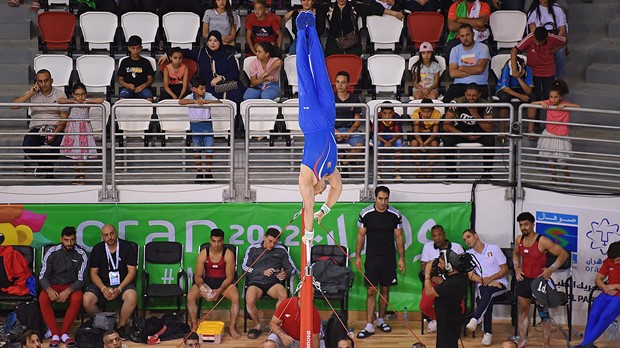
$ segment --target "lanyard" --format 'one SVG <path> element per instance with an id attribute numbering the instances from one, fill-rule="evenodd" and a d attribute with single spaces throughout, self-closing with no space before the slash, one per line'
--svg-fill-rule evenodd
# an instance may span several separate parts
<path id="1" fill-rule="evenodd" d="M 106 254 L 108 261 L 109 267 L 109 271 L 116 270 L 114 271 L 118 270 L 119 263 L 120 247 L 120 243 L 117 239 L 116 257 L 116 261 L 115 263 L 113 259 L 110 250 L 109 246 L 106 242 L 105 245 L 106 250 Z"/>

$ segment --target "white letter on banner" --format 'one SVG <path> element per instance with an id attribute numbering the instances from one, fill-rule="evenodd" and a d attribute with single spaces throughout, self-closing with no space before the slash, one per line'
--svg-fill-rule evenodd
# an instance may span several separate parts
<path id="1" fill-rule="evenodd" d="M 245 230 L 243 226 L 241 225 L 230 225 L 230 229 L 233 231 L 237 231 L 238 232 L 233 233 L 229 239 L 229 243 L 235 245 L 243 245 L 244 241 L 238 238 L 243 237 L 243 235 Z"/>
<path id="2" fill-rule="evenodd" d="M 145 245 L 152 241 L 156 238 L 165 238 L 169 241 L 175 241 L 175 229 L 172 223 L 168 221 L 164 220 L 149 220 L 149 226 L 162 226 L 166 228 L 168 232 L 155 232 L 148 235 L 145 240 Z"/>
<path id="3" fill-rule="evenodd" d="M 404 247 L 406 251 L 410 245 L 411 247 L 413 241 L 412 234 L 411 226 L 407 218 L 403 214 L 402 219 L 402 226 L 404 242 Z"/>
<path id="4" fill-rule="evenodd" d="M 92 248 L 91 246 L 87 246 L 84 241 L 84 231 L 87 227 L 94 226 L 98 227 L 100 229 L 105 225 L 103 222 L 94 220 L 86 220 L 88 221 L 84 221 L 78 225 L 77 230 L 77 239 L 76 243 L 81 246 L 87 251 L 89 252 L 93 249 Z"/>
<path id="5" fill-rule="evenodd" d="M 337 219 L 337 225 L 338 229 L 339 241 L 338 241 L 341 246 L 349 248 L 348 247 L 348 243 L 347 239 L 345 221 L 344 214 L 341 214 Z M 333 245 L 334 241 L 328 235 L 327 239 L 328 238 L 327 244 L 329 245 Z M 333 238 L 333 234 L 330 230 L 330 233 Z"/>
<path id="6" fill-rule="evenodd" d="M 186 222 L 186 240 L 185 247 L 186 252 L 193 252 L 193 230 L 194 226 L 207 226 L 211 229 L 217 228 L 217 225 L 213 221 L 209 220 L 192 220 Z M 203 242 L 208 242 L 211 238 L 206 238 Z"/>
<path id="7" fill-rule="evenodd" d="M 427 233 L 431 228 L 437 224 L 432 218 L 430 218 L 423 223 L 418 232 L 417 237 L 418 241 L 423 245 L 430 241 L 427 237 Z M 417 255 L 414 255 L 413 262 L 415 263 L 416 261 L 421 259 L 421 253 Z"/>
<path id="8" fill-rule="evenodd" d="M 140 223 L 136 220 L 127 220 L 125 221 L 120 221 L 118 224 L 118 238 L 125 239 L 126 233 L 126 227 L 129 226 L 138 226 L 139 224 Z"/>
<path id="9" fill-rule="evenodd" d="M 264 230 L 262 226 L 258 225 L 252 225 L 248 227 L 247 232 L 247 241 L 251 244 L 259 243 L 264 236 Z M 258 235 L 256 239 L 254 237 L 254 231 L 258 231 Z"/>

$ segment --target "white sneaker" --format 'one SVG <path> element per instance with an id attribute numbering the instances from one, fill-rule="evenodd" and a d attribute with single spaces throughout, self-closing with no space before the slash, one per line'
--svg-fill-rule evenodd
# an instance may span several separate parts
<path id="1" fill-rule="evenodd" d="M 436 320 L 431 320 L 433 321 L 428 322 L 427 329 L 428 333 L 433 333 L 437 331 L 437 324 Z"/>
<path id="2" fill-rule="evenodd" d="M 467 330 L 474 332 L 476 330 L 478 323 L 476 319 L 472 317 L 466 326 Z"/>
<path id="3" fill-rule="evenodd" d="M 485 333 L 481 341 L 482 346 L 491 346 L 492 342 L 492 334 L 488 333 Z"/>

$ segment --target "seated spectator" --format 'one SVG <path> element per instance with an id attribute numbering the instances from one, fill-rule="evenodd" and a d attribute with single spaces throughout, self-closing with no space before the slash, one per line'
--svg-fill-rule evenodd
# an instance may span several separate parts
<path id="1" fill-rule="evenodd" d="M 212 94 L 219 99 L 229 99 L 240 105 L 245 89 L 245 87 L 239 79 L 240 73 L 234 50 L 232 47 L 223 44 L 220 32 L 212 30 L 208 36 L 206 46 L 189 50 L 183 50 L 183 56 L 189 59 L 194 59 L 197 63 L 199 76 L 207 82 L 206 91 Z M 223 83 L 228 81 L 237 81 L 237 87 L 224 93 L 215 93 L 215 86 L 219 83 Z M 159 65 L 168 60 L 168 57 L 165 53 L 159 60 Z"/>
<path id="2" fill-rule="evenodd" d="M 474 41 L 473 36 L 473 28 L 468 24 L 463 24 L 459 30 L 459 38 L 461 43 L 452 50 L 449 57 L 449 70 L 450 76 L 454 79 L 446 93 L 443 100 L 446 103 L 457 97 L 463 96 L 468 85 L 472 83 L 477 84 L 482 97 L 484 99 L 488 98 L 488 68 L 490 57 L 488 46 L 482 43 Z"/>
<path id="3" fill-rule="evenodd" d="M 403 0 L 403 9 L 408 10 L 412 13 L 419 12 L 437 12 L 440 8 L 441 4 L 441 0 Z"/>
<path id="4" fill-rule="evenodd" d="M 196 330 L 198 326 L 197 309 L 196 303 L 201 297 L 208 301 L 217 301 L 222 295 L 231 301 L 230 318 L 230 336 L 237 339 L 242 337 L 236 330 L 236 323 L 239 312 L 239 294 L 235 283 L 233 284 L 235 276 L 235 256 L 231 250 L 224 248 L 224 232 L 220 229 L 211 229 L 210 242 L 209 247 L 201 250 L 196 260 L 196 267 L 194 270 L 194 283 L 189 292 L 187 298 L 187 305 L 191 323 L 193 330 Z"/>
<path id="5" fill-rule="evenodd" d="M 594 342 L 599 338 L 620 313 L 620 240 L 610 244 L 607 251 L 607 257 L 603 262 L 595 278 L 594 283 L 602 292 L 595 298 L 588 316 L 583 341 L 577 348 L 595 348 Z"/>
<path id="6" fill-rule="evenodd" d="M 525 0 L 486 0 L 490 7 L 492 12 L 500 10 L 513 10 L 524 11 Z"/>
<path id="7" fill-rule="evenodd" d="M 493 128 L 493 123 L 484 120 L 493 118 L 491 107 L 456 107 L 454 106 L 449 108 L 446 114 L 446 119 L 455 121 L 453 122 L 444 122 L 444 131 L 457 134 L 443 136 L 443 142 L 445 147 L 453 147 L 461 143 L 479 143 L 486 147 L 490 147 L 495 146 L 494 137 L 490 135 L 475 135 L 470 133 L 481 133 L 492 132 Z M 475 83 L 470 83 L 465 90 L 464 96 L 454 99 L 451 103 L 488 103 L 488 101 L 481 98 L 481 94 L 479 88 Z M 456 172 L 456 162 L 453 153 L 457 150 L 451 149 L 447 151 L 453 155 L 446 155 L 446 165 L 449 167 L 448 172 Z M 484 161 L 491 161 L 493 157 L 492 154 L 493 150 L 489 150 L 485 149 Z M 485 166 L 484 171 L 488 172 L 492 169 Z M 449 178 L 456 178 L 453 174 Z M 489 174 L 484 176 L 488 178 Z"/>
<path id="8" fill-rule="evenodd" d="M 314 0 L 301 0 L 301 8 L 292 10 L 286 13 L 284 17 L 285 22 L 292 21 L 292 32 L 295 36 L 297 32 L 296 18 L 301 11 L 312 11 L 316 15 L 316 9 L 312 7 L 314 4 Z M 296 36 L 291 42 L 289 52 L 290 55 L 296 55 Z M 320 38 L 326 26 L 321 26 L 317 25 L 316 27 L 317 33 Z"/>
<path id="9" fill-rule="evenodd" d="M 161 18 L 166 14 L 172 12 L 191 12 L 201 16 L 205 13 L 204 8 L 200 0 L 161 0 L 158 10 L 158 14 Z"/>
<path id="10" fill-rule="evenodd" d="M 481 43 L 486 41 L 490 37 L 490 32 L 487 26 L 490 16 L 490 7 L 486 2 L 479 0 L 461 0 L 451 5 L 448 13 L 447 20 L 448 28 L 449 32 L 444 49 L 444 57 L 450 57 L 450 53 L 453 48 L 459 44 L 459 31 L 463 24 L 467 24 L 471 26 L 473 30 L 473 37 L 474 41 Z"/>
<path id="11" fill-rule="evenodd" d="M 395 153 L 396 160 L 394 163 L 395 168 L 393 170 L 398 173 L 400 172 L 400 161 L 399 161 L 402 150 L 396 149 L 394 148 L 402 148 L 405 144 L 400 134 L 390 134 L 393 133 L 402 133 L 402 129 L 401 122 L 395 119 L 400 119 L 400 115 L 395 112 L 393 107 L 389 106 L 381 106 L 379 113 L 379 117 L 378 124 L 376 128 L 377 136 L 377 148 L 387 147 Z M 394 178 L 396 180 L 402 180 L 400 174 L 396 174 Z M 391 102 L 389 102 L 382 104 L 385 105 Z M 387 163 L 388 167 L 392 164 Z M 373 131 L 375 129 L 373 124 Z"/>
<path id="12" fill-rule="evenodd" d="M 202 34 L 204 38 L 208 38 L 209 32 L 214 30 L 220 32 L 222 40 L 225 45 L 235 46 L 235 42 L 237 34 L 237 29 L 240 27 L 239 18 L 233 10 L 229 1 L 227 0 L 214 0 L 215 5 L 214 8 L 207 9 L 204 13 L 203 20 Z"/>
<path id="13" fill-rule="evenodd" d="M 35 170 L 35 174 L 45 175 L 45 179 L 53 179 L 54 165 L 52 161 L 59 158 L 59 147 L 63 138 L 63 133 L 69 113 L 66 107 L 61 108 L 55 107 L 32 107 L 30 110 L 30 118 L 28 134 L 24 136 L 23 143 L 24 151 L 30 159 L 37 162 L 38 167 Z M 26 92 L 21 96 L 13 99 L 13 103 L 57 103 L 59 99 L 66 98 L 66 94 L 62 90 L 52 87 L 53 80 L 50 72 L 46 69 L 42 69 L 37 72 L 34 85 Z M 12 109 L 19 109 L 19 107 L 15 107 Z"/>
<path id="14" fill-rule="evenodd" d="M 560 5 L 557 4 L 555 0 L 534 0 L 531 5 L 527 13 L 528 17 L 527 22 L 529 32 L 534 32 L 537 27 L 544 27 L 550 33 L 562 37 L 566 39 L 568 30 L 566 14 Z M 566 62 L 567 45 L 555 51 L 554 55 L 555 61 L 555 77 L 558 79 L 563 79 Z"/>
<path id="15" fill-rule="evenodd" d="M 76 347 L 75 341 L 68 334 L 71 327 L 81 310 L 84 281 L 84 274 L 88 261 L 87 253 L 80 247 L 76 245 L 76 228 L 68 226 L 61 231 L 61 243 L 48 249 L 41 261 L 42 265 L 39 278 L 39 283 L 42 290 L 39 295 L 40 307 L 43 318 L 52 335 L 49 347 L 58 348 L 61 339 L 66 347 Z M 63 303 L 69 301 L 69 306 L 65 314 L 62 326 L 59 330 L 52 306 L 52 302 Z"/>
<path id="16" fill-rule="evenodd" d="M 256 0 L 253 7 L 254 9 L 253 13 L 247 15 L 245 20 L 246 40 L 252 55 L 256 55 L 256 48 L 258 43 L 263 42 L 268 42 L 277 47 L 279 52 L 282 48 L 282 44 L 283 36 L 281 28 L 281 20 L 279 16 L 275 14 L 267 12 L 265 0 Z M 248 55 L 250 52 L 246 52 Z"/>
<path id="17" fill-rule="evenodd" d="M 90 269 L 89 273 L 91 284 L 86 288 L 83 298 L 83 305 L 86 312 L 90 315 L 94 315 L 99 312 L 103 303 L 119 298 L 123 301 L 117 325 L 119 329 L 118 335 L 124 339 L 129 339 L 129 331 L 126 325 L 137 306 L 137 293 L 135 287 L 135 281 L 137 274 L 137 258 L 138 246 L 134 243 L 118 238 L 116 230 L 112 225 L 106 224 L 101 229 L 102 241 L 93 247 L 90 257 Z M 103 337 L 105 342 L 109 334 Z"/>
<path id="18" fill-rule="evenodd" d="M 261 335 L 261 328 L 256 301 L 266 294 L 278 301 L 276 307 L 280 305 L 288 296 L 286 289 L 281 282 L 293 276 L 297 271 L 293 262 L 286 248 L 277 242 L 281 232 L 274 228 L 269 228 L 265 233 L 263 242 L 251 245 L 247 250 L 242 265 L 243 269 L 247 274 L 246 279 L 247 283 L 246 300 L 246 309 L 255 326 L 248 331 L 248 338 L 255 339 Z"/>
<path id="19" fill-rule="evenodd" d="M 162 100 L 167 99 L 180 99 L 186 96 L 187 92 L 189 76 L 189 71 L 187 66 L 182 63 L 183 59 L 183 54 L 181 49 L 177 47 L 178 48 L 172 48 L 170 56 L 170 62 L 163 70 L 163 82 L 164 92 L 161 98 Z"/>
<path id="20" fill-rule="evenodd" d="M 214 183 L 211 168 L 213 156 L 214 137 L 210 109 L 207 105 L 213 103 L 222 103 L 210 93 L 206 91 L 206 81 L 200 77 L 196 77 L 193 82 L 192 93 L 179 101 L 179 105 L 190 105 L 195 104 L 207 107 L 201 108 L 189 108 L 190 129 L 192 133 L 192 142 L 194 147 L 196 147 L 195 164 L 198 172 L 195 183 L 199 184 L 206 183 Z M 203 152 L 206 160 L 202 161 Z"/>
<path id="21" fill-rule="evenodd" d="M 325 57 L 335 54 L 352 54 L 361 56 L 362 52 L 362 46 L 359 38 L 358 17 L 360 16 L 365 17 L 375 15 L 379 16 L 390 15 L 400 19 L 405 18 L 401 11 L 386 8 L 373 0 L 359 1 L 338 0 L 334 3 L 326 2 L 317 8 L 317 20 L 316 27 L 321 28 L 325 27 L 324 21 L 326 18 L 328 25 L 328 35 L 325 46 Z M 389 4 L 387 6 L 393 6 Z"/>
<path id="22" fill-rule="evenodd" d="M 21 335 L 20 340 L 20 344 L 22 348 L 41 348 L 42 346 L 42 340 L 38 333 L 35 331 L 28 329 Z"/>
<path id="23" fill-rule="evenodd" d="M 537 27 L 534 32 L 529 34 L 511 50 L 511 74 L 514 78 L 518 73 L 516 57 L 519 52 L 525 53 L 527 60 L 527 66 L 531 67 L 533 76 L 535 100 L 544 100 L 548 99 L 551 86 L 555 78 L 555 56 L 554 52 L 566 45 L 566 39 L 554 34 L 550 34 L 544 27 Z"/>
<path id="24" fill-rule="evenodd" d="M 510 60 L 507 62 L 502 69 L 501 75 L 498 80 L 496 88 L 496 95 L 501 103 L 510 103 L 513 98 L 517 98 L 524 103 L 530 103 L 534 101 L 533 87 L 534 87 L 532 70 L 521 57 L 517 57 L 517 65 L 518 73 L 516 77 L 511 76 Z M 509 116 L 509 108 L 499 108 L 499 117 L 506 120 Z M 506 131 L 506 122 L 499 122 L 499 131 L 502 133 Z M 516 111 L 520 103 L 512 103 Z M 530 111 L 535 111 L 535 109 L 528 109 L 528 113 Z"/>
<path id="25" fill-rule="evenodd" d="M 347 177 L 346 171 L 349 171 L 348 165 L 362 152 L 365 140 L 364 135 L 358 130 L 362 123 L 362 110 L 358 107 L 336 107 L 335 135 L 337 143 L 342 144 L 348 144 L 352 147 L 342 163 L 342 177 Z M 360 97 L 348 91 L 350 79 L 348 72 L 344 71 L 339 71 L 336 76 L 335 87 L 336 85 L 335 104 L 344 103 L 361 103 Z"/>
<path id="26" fill-rule="evenodd" d="M 435 148 L 439 146 L 438 136 L 440 125 L 440 120 L 442 116 L 440 112 L 432 106 L 433 102 L 431 99 L 426 98 L 420 102 L 424 104 L 430 104 L 429 106 L 417 108 L 412 115 L 414 138 L 411 142 L 410 145 L 417 148 L 416 151 L 428 151 L 424 148 Z M 421 163 L 420 159 L 422 154 L 418 154 L 416 158 L 417 172 L 424 172 L 425 170 L 420 167 Z M 431 159 L 438 157 L 434 154 L 436 150 L 430 149 L 428 152 Z M 433 161 L 427 163 L 429 167 L 433 165 Z M 432 172 L 432 168 L 428 168 L 428 172 Z"/>
<path id="27" fill-rule="evenodd" d="M 299 297 L 291 297 L 280 302 L 275 311 L 269 325 L 272 332 L 267 339 L 274 341 L 278 346 L 287 347 L 300 346 L 301 332 L 300 324 L 301 316 L 301 301 Z M 321 329 L 321 321 L 320 314 L 317 308 L 313 304 L 312 323 L 312 348 L 319 348 L 320 342 L 319 336 Z"/>
<path id="28" fill-rule="evenodd" d="M 421 99 L 425 98 L 432 99 L 437 99 L 439 95 L 438 88 L 440 81 L 440 74 L 441 68 L 436 58 L 432 45 L 428 42 L 423 42 L 420 46 L 420 50 L 418 55 L 419 59 L 412 67 L 413 85 L 413 99 Z"/>
<path id="29" fill-rule="evenodd" d="M 78 16 L 85 12 L 96 10 L 97 11 L 111 12 L 118 15 L 119 17 L 128 12 L 133 12 L 137 11 L 142 12 L 149 12 L 156 13 L 159 4 L 159 0 L 94 0 L 89 2 L 85 1 L 77 1 L 78 7 Z M 179 0 L 172 0 L 178 3 Z M 38 3 L 37 0 L 34 1 Z"/>
<path id="30" fill-rule="evenodd" d="M 366 4 L 371 7 L 375 9 L 372 11 L 378 13 L 372 15 L 378 15 L 383 16 L 385 15 L 392 16 L 400 20 L 404 20 L 405 17 L 402 11 L 400 1 L 394 0 L 365 0 Z"/>
<path id="31" fill-rule="evenodd" d="M 250 63 L 250 87 L 246 89 L 243 100 L 254 99 L 269 99 L 274 100 L 280 96 L 280 84 L 279 80 L 281 67 L 283 63 L 273 45 L 268 42 L 261 42 L 256 45 L 256 59 Z"/>
<path id="32" fill-rule="evenodd" d="M 154 78 L 154 72 L 150 62 L 145 58 L 139 55 L 142 50 L 142 39 L 135 35 L 128 38 L 127 45 L 130 55 L 128 59 L 124 59 L 120 64 L 117 72 L 118 82 L 122 88 L 119 94 L 119 99 L 130 98 L 136 98 L 145 99 L 149 101 L 153 101 L 153 95 L 149 87 L 152 85 Z"/>

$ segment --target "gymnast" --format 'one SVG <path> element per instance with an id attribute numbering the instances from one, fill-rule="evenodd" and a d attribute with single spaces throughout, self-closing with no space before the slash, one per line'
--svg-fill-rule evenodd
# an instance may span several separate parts
<path id="1" fill-rule="evenodd" d="M 314 236 L 313 225 L 313 220 L 317 219 L 319 223 L 337 201 L 342 191 L 341 175 L 337 168 L 337 149 L 334 131 L 334 127 L 336 115 L 334 95 L 325 64 L 323 50 L 315 26 L 316 20 L 314 14 L 310 11 L 304 11 L 299 13 L 296 20 L 297 28 L 297 57 L 296 61 L 299 91 L 299 123 L 304 135 L 304 145 L 303 154 L 299 177 L 299 185 L 304 207 L 304 240 L 311 242 Z M 313 214 L 315 195 L 320 194 L 326 189 L 325 178 L 329 181 L 331 187 L 325 202 L 317 212 Z"/>

